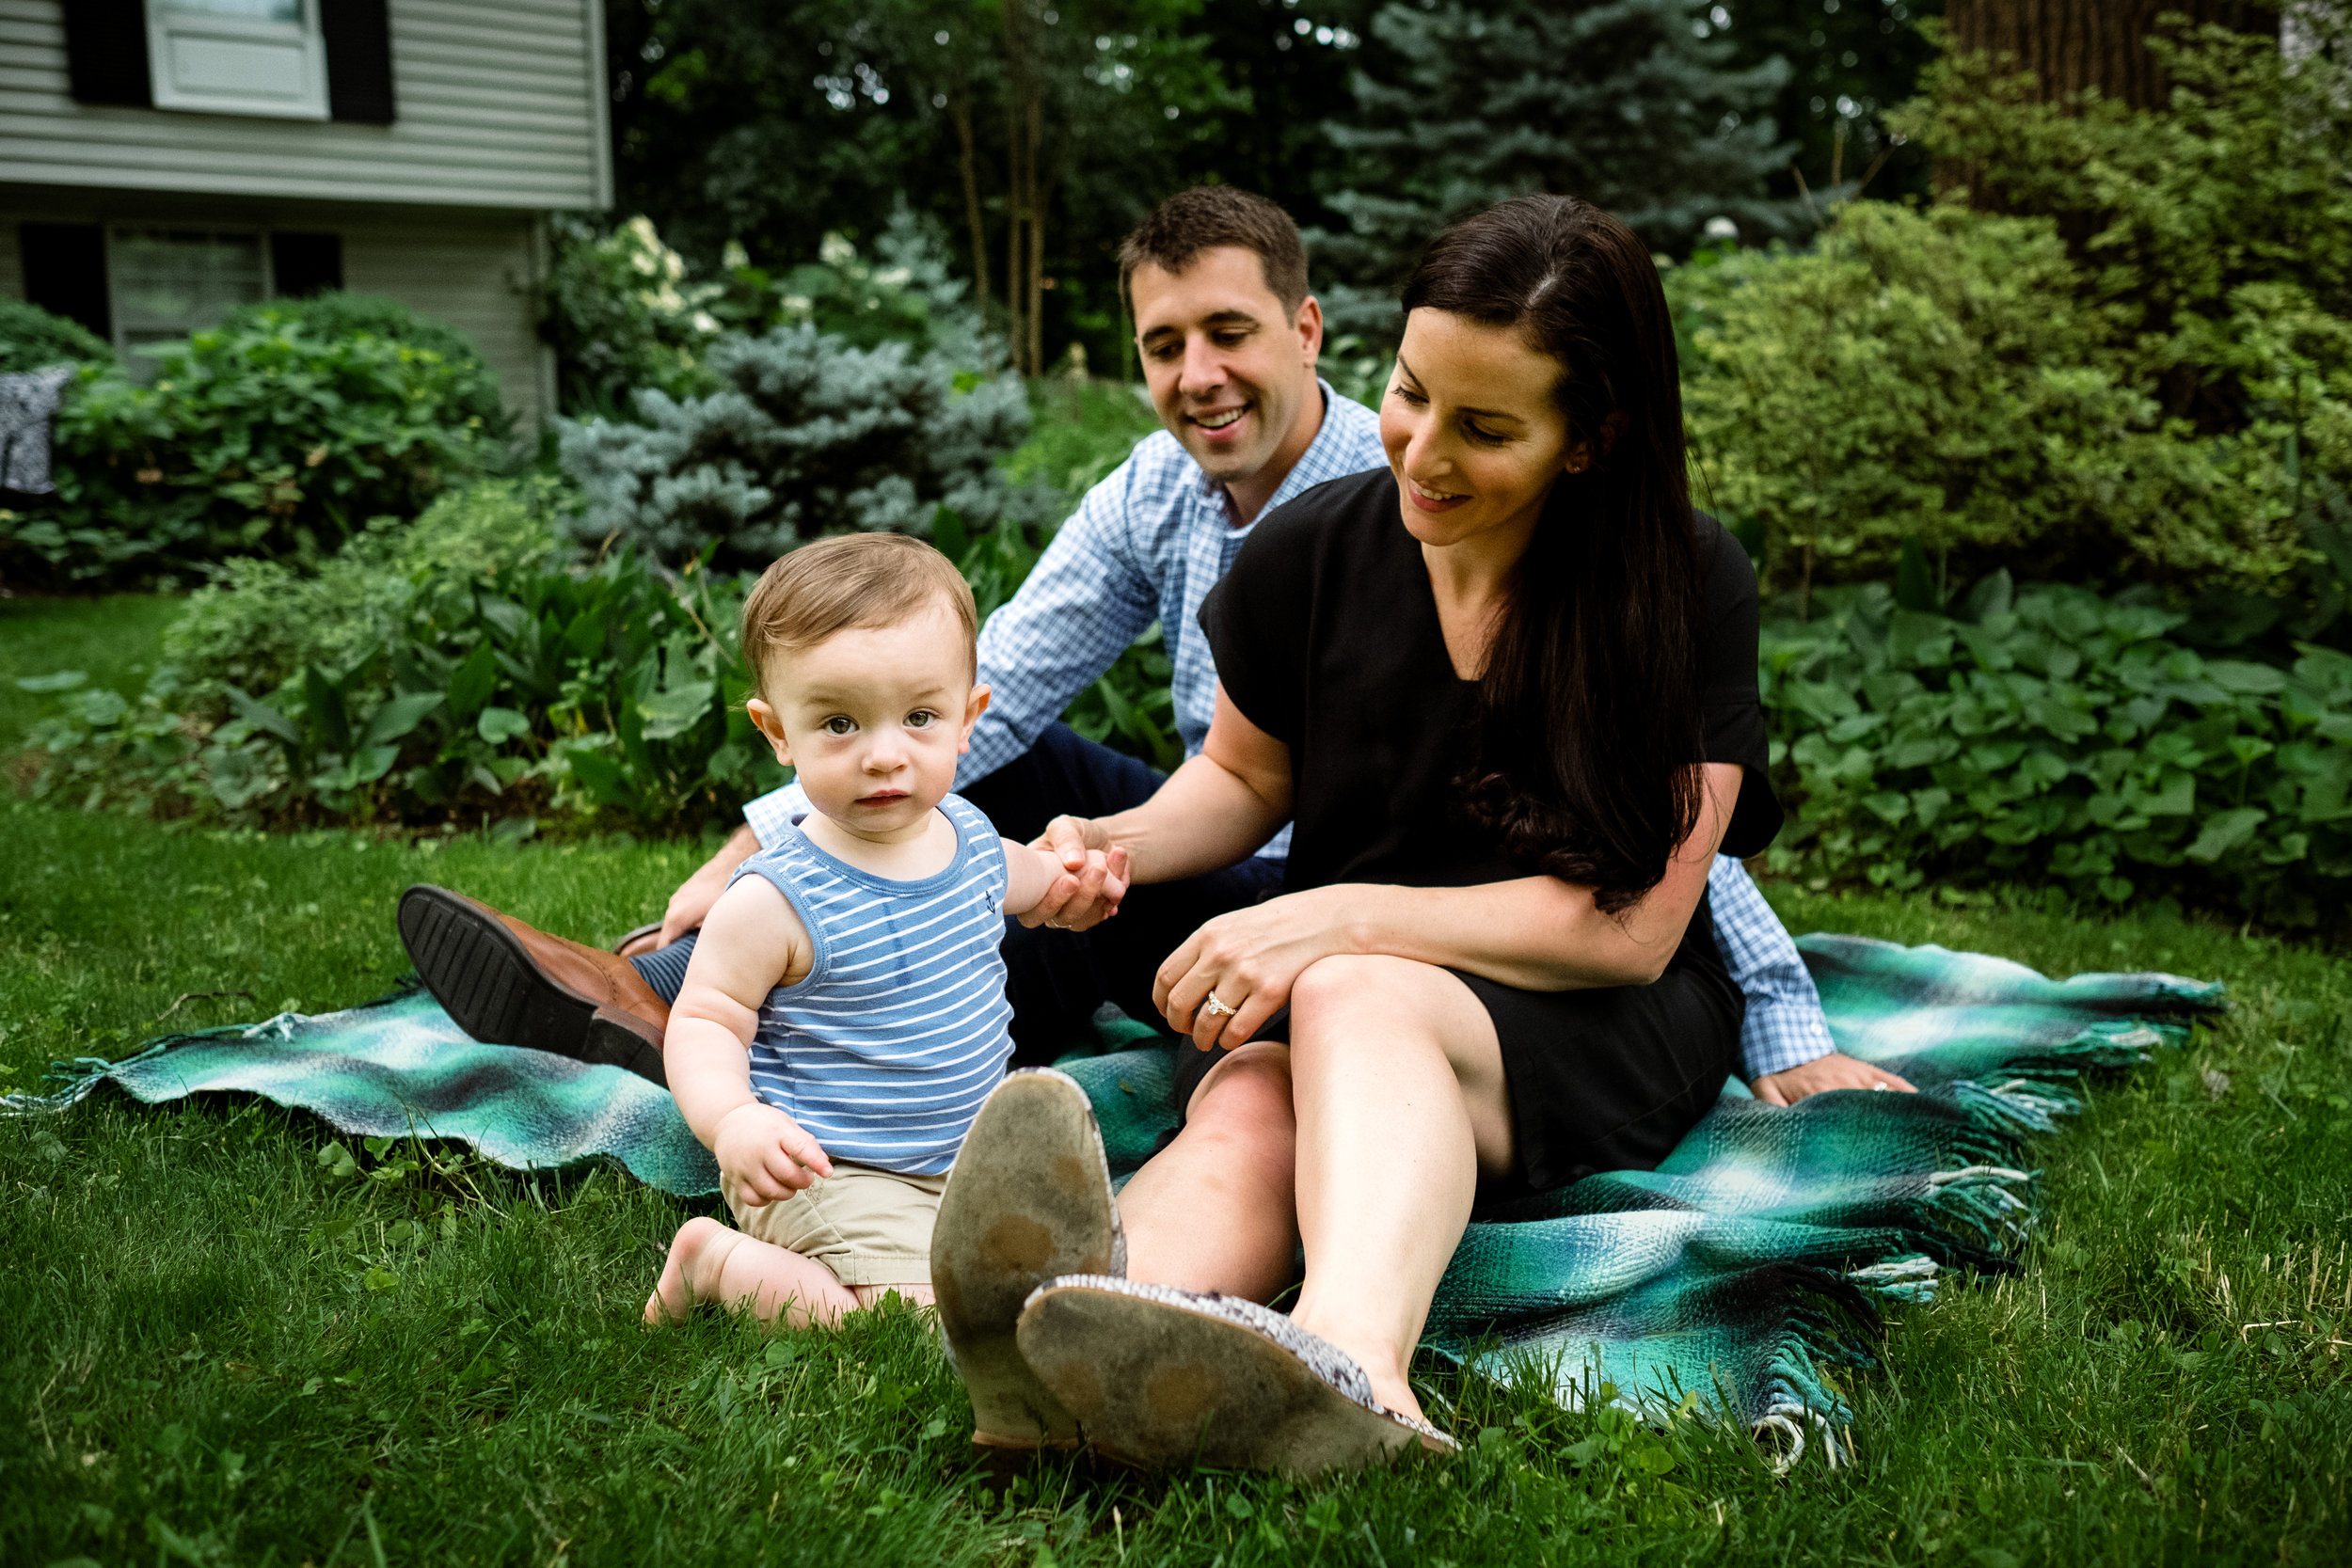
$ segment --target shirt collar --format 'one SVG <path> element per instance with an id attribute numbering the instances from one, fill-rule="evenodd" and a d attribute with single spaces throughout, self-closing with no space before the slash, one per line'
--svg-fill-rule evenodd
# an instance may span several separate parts
<path id="1" fill-rule="evenodd" d="M 1322 481 L 1310 475 L 1321 475 L 1331 461 L 1332 450 L 1349 438 L 1339 431 L 1345 416 L 1336 413 L 1343 400 L 1327 381 L 1318 375 L 1316 384 L 1324 400 L 1324 415 L 1315 436 L 1258 515 L 1263 517 L 1306 487 Z M 1199 494 L 1217 509 L 1218 521 L 1237 535 L 1246 532 L 1250 524 L 1235 528 L 1231 524 L 1225 486 L 1195 464 L 1195 485 Z"/>

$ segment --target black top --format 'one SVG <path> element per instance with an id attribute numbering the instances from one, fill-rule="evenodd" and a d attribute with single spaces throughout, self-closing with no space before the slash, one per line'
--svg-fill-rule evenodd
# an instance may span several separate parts
<path id="1" fill-rule="evenodd" d="M 1454 808 L 1478 687 L 1454 673 L 1420 545 L 1403 525 L 1393 476 L 1378 468 L 1311 488 L 1261 521 L 1199 613 L 1223 688 L 1241 713 L 1291 749 L 1295 825 L 1285 880 L 1292 891 L 1345 881 L 1432 886 L 1471 885 L 1530 875 Z M 1698 517 L 1700 568 L 1705 584 L 1700 656 L 1705 760 L 1738 764 L 1746 770 L 1723 852 L 1745 857 L 1762 849 L 1777 832 L 1783 815 L 1767 781 L 1768 747 L 1757 689 L 1758 593 L 1746 553 L 1711 516 Z"/>

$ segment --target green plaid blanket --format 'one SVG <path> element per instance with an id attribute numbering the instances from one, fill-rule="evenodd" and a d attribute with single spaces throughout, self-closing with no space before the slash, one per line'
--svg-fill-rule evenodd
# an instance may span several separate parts
<path id="1" fill-rule="evenodd" d="M 1443 1279 L 1427 1326 L 1427 1347 L 1510 1384 L 1534 1380 L 1570 1405 L 1610 1401 L 1653 1417 L 1681 1409 L 1781 1433 L 1791 1463 L 1813 1435 L 1835 1465 L 1852 1415 L 1836 1384 L 1837 1369 L 1867 1367 L 1880 1302 L 1928 1299 L 1946 1270 L 2009 1267 L 2033 1220 L 2034 1176 L 2019 1164 L 2023 1139 L 2078 1109 L 2081 1069 L 2130 1066 L 2183 1039 L 2195 1017 L 2220 1008 L 2220 986 L 2161 974 L 2086 974 L 2058 982 L 1998 958 L 1820 934 L 1801 941 L 1840 1049 L 1919 1085 L 1920 1095 L 1835 1092 L 1784 1109 L 1756 1102 L 1735 1080 L 1717 1107 L 1656 1171 L 1606 1173 L 1476 1217 Z M 107 1082 L 151 1104 L 199 1092 L 244 1092 L 312 1112 L 348 1135 L 444 1138 L 518 1170 L 614 1162 L 644 1182 L 687 1198 L 716 1194 L 716 1168 L 662 1090 L 623 1070 L 469 1040 L 421 990 L 361 1007 L 164 1037 L 124 1061 L 67 1063 L 59 1092 L 0 1097 L 0 1107 L 18 1114 L 62 1110 Z M 1133 1170 L 1171 1125 L 1172 1049 L 1141 1025 L 1125 1025 L 1061 1064 L 1091 1095 L 1116 1171 Z"/>

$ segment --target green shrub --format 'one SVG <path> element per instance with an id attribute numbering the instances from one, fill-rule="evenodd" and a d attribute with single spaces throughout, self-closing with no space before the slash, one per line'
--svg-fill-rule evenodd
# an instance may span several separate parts
<path id="1" fill-rule="evenodd" d="M 2085 299 L 2083 278 L 2049 220 L 1992 216 L 1947 205 L 1922 212 L 1887 204 L 1850 204 L 1809 253 L 1747 251 L 1704 257 L 1667 275 L 1685 346 L 1686 414 L 1705 496 L 1730 515 L 1763 527 L 1778 582 L 1885 576 L 1906 538 L 1915 538 L 1963 579 L 2006 563 L 2041 574 L 2133 577 L 2278 592 L 2304 565 L 2305 545 L 2284 464 L 2289 427 L 2272 421 L 2202 437 L 2122 375 L 2108 321 Z M 2287 301 L 2263 298 L 2231 325 L 2241 346 L 2280 339 L 2271 356 L 2319 339 Z"/>
<path id="2" fill-rule="evenodd" d="M 1022 444 L 1030 421 L 1025 392 L 1016 375 L 984 375 L 942 348 L 919 355 L 898 341 L 864 350 L 804 323 L 754 337 L 730 335 L 709 348 L 703 364 L 720 390 L 681 399 L 653 388 L 637 393 L 633 423 L 596 418 L 561 425 L 562 462 L 589 498 L 575 534 L 586 542 L 615 541 L 669 562 L 696 559 L 715 546 L 724 566 L 755 570 L 798 543 L 845 529 L 929 534 L 942 507 L 977 524 L 1050 520 L 1052 493 L 1011 484 L 996 460 Z"/>
<path id="3" fill-rule="evenodd" d="M 154 384 L 138 386 L 114 367 L 86 366 L 60 408 L 56 425 L 56 496 L 42 506 L 0 522 L 0 559 L 18 553 L 53 577 L 81 581 L 180 569 L 244 555 L 290 555 L 310 562 L 330 552 L 377 515 L 412 516 L 450 485 L 477 474 L 503 455 L 488 420 L 467 410 L 478 386 L 478 362 L 453 363 L 436 350 L 373 335 L 317 337 L 300 321 L 266 313 L 240 328 L 206 332 L 160 350 Z"/>
<path id="4" fill-rule="evenodd" d="M 0 295 L 0 373 L 12 373 L 40 369 L 68 361 L 112 362 L 112 347 L 79 324 L 16 298 Z"/>
<path id="5" fill-rule="evenodd" d="M 219 329 L 232 334 L 282 322 L 297 323 L 310 338 L 326 340 L 366 335 L 437 353 L 456 375 L 450 401 L 466 415 L 481 417 L 484 430 L 502 438 L 511 434 L 513 416 L 504 407 L 498 382 L 470 337 L 452 325 L 418 315 L 406 304 L 384 295 L 332 291 L 306 298 L 271 300 L 240 308 L 224 320 Z"/>
<path id="6" fill-rule="evenodd" d="M 1901 607 L 1884 584 L 1824 591 L 1815 620 L 1768 619 L 1760 665 L 1773 762 L 1793 819 L 1771 852 L 1774 864 L 1825 878 L 1860 876 L 1895 890 L 1973 881 L 2053 882 L 2106 903 L 2162 894 L 2234 906 L 2271 922 L 2309 925 L 2342 909 L 2352 885 L 2352 657 L 2307 644 L 2291 671 L 2255 661 L 2204 657 L 2174 638 L 2186 619 L 2142 590 L 2106 598 L 2074 586 L 2036 587 L 2013 594 L 2005 572 L 1978 586 L 1959 617 Z M 1913 603 L 1927 586 L 1915 560 Z"/>
<path id="7" fill-rule="evenodd" d="M 561 560 L 557 525 L 576 499 L 550 480 L 486 482 L 444 498 L 410 525 L 373 527 L 311 573 L 271 560 L 237 562 L 197 595 L 165 636 L 165 661 L 136 703 L 64 672 L 36 678 L 30 689 L 60 693 L 55 713 L 35 728 L 36 793 L 84 804 L 278 825 L 335 819 L 407 826 L 569 813 L 667 833 L 733 817 L 742 802 L 785 778 L 740 707 L 750 685 L 737 641 L 737 617 L 750 577 L 657 570 L 625 547 L 582 567 Z M 1182 758 L 1170 718 L 1169 664 L 1154 627 L 1066 715 L 1082 732 L 1168 768 Z M 949 518 L 938 542 L 961 561 L 985 615 L 1017 589 L 1038 555 L 1020 530 L 993 530 L 973 541 Z"/>
<path id="8" fill-rule="evenodd" d="M 580 570 L 554 562 L 560 490 L 542 481 L 488 483 L 446 499 L 408 528 L 374 530 L 312 576 L 276 562 L 249 562 L 197 597 L 165 640 L 167 659 L 136 705 L 103 689 L 72 689 L 31 737 L 48 758 L 35 791 L 85 802 L 281 824 L 325 819 L 414 824 L 605 808 L 636 826 L 675 832 L 724 814 L 784 777 L 739 705 L 748 687 L 735 638 L 743 582 L 691 570 L 682 580 L 650 571 L 625 550 Z"/>

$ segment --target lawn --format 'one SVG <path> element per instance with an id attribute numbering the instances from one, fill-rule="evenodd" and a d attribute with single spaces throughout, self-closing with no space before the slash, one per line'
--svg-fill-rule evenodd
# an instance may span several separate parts
<path id="1" fill-rule="evenodd" d="M 2022 1272 L 1893 1312 L 1881 1370 L 1851 1377 L 1861 1462 L 1774 1479 L 1746 1437 L 1687 1425 L 1659 1441 L 1429 1368 L 1466 1454 L 1311 1485 L 1212 1473 L 1140 1481 L 1055 1459 L 986 1476 L 970 1462 L 967 1406 L 921 1318 L 890 1308 L 836 1334 L 764 1335 L 719 1317 L 648 1334 L 636 1318 L 682 1204 L 609 1175 L 538 1181 L 430 1148 L 359 1149 L 355 1170 L 311 1119 L 233 1099 L 151 1110 L 106 1093 L 59 1117 L 0 1122 L 0 1561 L 408 1562 L 1430 1563 L 1732 1560 L 1957 1563 L 2340 1562 L 2352 1556 L 2352 960 L 2217 926 L 2137 913 L 2094 921 L 2031 903 L 1820 895 L 1773 889 L 1789 924 L 2003 953 L 2054 973 L 2149 966 L 2228 981 L 2238 1006 L 2182 1054 L 2099 1084 L 2080 1122 L 2041 1147 L 2042 1231 Z M 0 1088 L 31 1088 L 51 1058 L 121 1054 L 163 1029 L 347 1005 L 389 990 L 405 969 L 389 918 L 400 888 L 427 879 L 458 886 L 557 929 L 606 940 L 652 911 L 703 847 L 605 839 L 502 845 L 470 834 L 412 847 L 340 832 L 290 836 L 182 829 L 0 801 Z M 97 679 L 145 656 L 127 635 L 53 659 L 47 652 L 113 612 L 32 609 L 0 605 L 0 671 L 87 668 Z"/>

